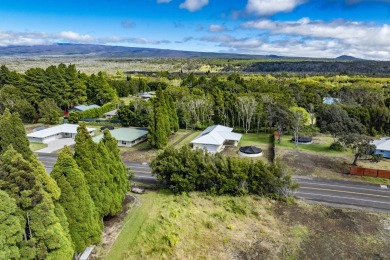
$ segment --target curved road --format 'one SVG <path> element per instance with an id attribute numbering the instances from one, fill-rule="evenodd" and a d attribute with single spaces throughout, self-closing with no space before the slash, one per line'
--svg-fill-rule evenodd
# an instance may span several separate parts
<path id="1" fill-rule="evenodd" d="M 310 202 L 321 203 L 353 208 L 374 210 L 390 213 L 390 186 L 358 182 L 354 182 L 315 178 L 294 176 L 293 180 L 300 184 L 300 188 L 294 191 L 294 197 Z M 152 183 L 156 183 L 156 178 L 151 174 L 151 170 L 148 164 L 146 164 L 124 161 L 125 165 L 133 170 L 135 174 L 134 181 L 139 182 Z M 38 154 L 39 159 L 44 165 L 48 173 L 52 170 L 53 166 L 57 159 L 57 154 Z"/>

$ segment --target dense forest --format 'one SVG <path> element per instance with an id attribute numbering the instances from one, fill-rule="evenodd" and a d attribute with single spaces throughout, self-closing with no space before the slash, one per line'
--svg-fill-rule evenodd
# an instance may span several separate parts
<path id="1" fill-rule="evenodd" d="M 381 78 L 339 75 L 333 76 L 313 76 L 289 74 L 245 75 L 236 74 L 224 75 L 212 75 L 208 73 L 197 75 L 190 73 L 172 74 L 168 72 L 159 72 L 152 76 L 130 76 L 106 75 L 103 71 L 97 74 L 87 75 L 78 71 L 75 66 L 61 64 L 43 69 L 35 68 L 27 70 L 24 74 L 11 71 L 5 66 L 0 67 L 0 113 L 7 108 L 12 112 L 18 112 L 24 122 L 34 122 L 40 118 L 50 118 L 52 113 L 58 116 L 65 110 L 74 105 L 94 103 L 100 105 L 118 101 L 118 97 L 127 97 L 141 92 L 161 90 L 165 100 L 162 105 L 172 121 L 176 116 L 180 127 L 185 128 L 202 129 L 212 124 L 221 124 L 240 129 L 244 132 L 259 131 L 265 128 L 279 128 L 279 130 L 290 130 L 294 128 L 294 114 L 297 115 L 296 108 L 302 108 L 304 114 L 310 117 L 310 128 L 306 122 L 301 130 L 316 131 L 315 126 L 322 132 L 330 133 L 335 136 L 349 131 L 373 135 L 390 133 L 390 78 Z M 134 99 L 130 104 L 120 108 L 118 116 L 124 125 L 147 127 L 150 123 L 150 117 L 157 102 Z M 335 105 L 324 104 L 324 98 L 330 98 Z"/>

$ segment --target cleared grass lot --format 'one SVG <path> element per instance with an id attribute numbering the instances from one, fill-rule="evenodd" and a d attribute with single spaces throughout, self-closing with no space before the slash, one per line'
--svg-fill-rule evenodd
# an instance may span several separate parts
<path id="1" fill-rule="evenodd" d="M 317 205 L 310 205 L 300 202 L 293 205 L 277 202 L 264 198 L 248 196 L 240 197 L 221 196 L 217 197 L 195 192 L 181 195 L 174 195 L 165 190 L 149 191 L 145 194 L 137 196 L 139 200 L 131 209 L 121 225 L 121 232 L 113 244 L 108 247 L 98 247 L 96 259 L 255 259 L 371 259 L 380 254 L 383 259 L 390 258 L 389 238 L 390 234 L 388 221 L 390 215 L 353 210 L 338 209 Z"/>

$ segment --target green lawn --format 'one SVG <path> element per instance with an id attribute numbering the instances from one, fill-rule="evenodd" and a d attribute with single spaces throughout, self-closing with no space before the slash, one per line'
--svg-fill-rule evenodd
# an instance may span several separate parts
<path id="1" fill-rule="evenodd" d="M 47 144 L 39 143 L 30 143 L 30 146 L 29 146 L 32 151 L 34 151 L 45 148 L 46 146 L 47 148 Z"/>
<path id="2" fill-rule="evenodd" d="M 282 139 L 281 143 L 279 144 L 278 144 L 276 139 L 276 145 L 282 147 L 290 148 L 293 149 L 297 149 L 301 151 L 313 152 L 318 153 L 324 153 L 341 156 L 347 155 L 351 155 L 351 152 L 349 150 L 341 152 L 332 150 L 329 148 L 332 142 L 333 142 L 333 138 L 328 136 L 319 136 L 313 137 L 313 143 L 311 144 L 298 144 L 296 147 L 296 144 L 291 141 L 291 136 L 289 135 L 285 135 Z"/>
<path id="3" fill-rule="evenodd" d="M 186 136 L 187 135 L 185 138 L 175 145 L 175 148 L 181 148 L 182 146 L 189 145 L 191 141 L 201 133 L 200 131 L 194 131 L 196 132 L 188 131 L 190 132 L 186 132 Z"/>
<path id="4" fill-rule="evenodd" d="M 260 145 L 269 144 L 270 142 L 270 136 L 269 134 L 261 133 L 257 134 L 253 133 L 248 133 L 250 134 L 243 134 L 243 135 L 240 141 L 240 146 L 244 146 L 253 145 L 253 146 Z"/>

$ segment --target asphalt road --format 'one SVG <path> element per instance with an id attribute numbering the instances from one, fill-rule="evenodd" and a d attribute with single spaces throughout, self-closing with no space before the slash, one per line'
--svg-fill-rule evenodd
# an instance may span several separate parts
<path id="1" fill-rule="evenodd" d="M 300 184 L 300 188 L 294 191 L 294 197 L 310 202 L 337 205 L 344 207 L 348 207 L 373 210 L 386 212 L 390 212 L 390 186 L 365 183 L 314 178 L 302 177 L 294 177 L 293 180 Z M 148 164 L 144 163 L 124 162 L 126 166 L 131 168 L 134 172 L 135 176 L 133 180 L 137 182 L 152 183 L 156 183 L 156 178 L 151 174 L 151 170 Z M 49 173 L 52 169 L 54 164 L 57 159 L 57 155 L 53 154 L 38 154 L 39 158 Z"/>

